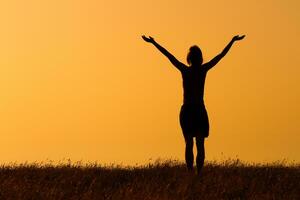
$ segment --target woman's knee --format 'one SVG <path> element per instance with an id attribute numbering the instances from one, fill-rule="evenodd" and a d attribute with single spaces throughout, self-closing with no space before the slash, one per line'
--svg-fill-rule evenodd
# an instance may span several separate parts
<path id="1" fill-rule="evenodd" d="M 198 153 L 204 153 L 204 138 L 197 138 L 196 140 L 196 144 Z"/>
<path id="2" fill-rule="evenodd" d="M 197 137 L 196 140 L 196 145 L 199 146 L 204 146 L 204 142 L 205 138 L 203 137 Z"/>
<path id="3" fill-rule="evenodd" d="M 193 148 L 193 138 L 185 138 L 186 148 Z"/>

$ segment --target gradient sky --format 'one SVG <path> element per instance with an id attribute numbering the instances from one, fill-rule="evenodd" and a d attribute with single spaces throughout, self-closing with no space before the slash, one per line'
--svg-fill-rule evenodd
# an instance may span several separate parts
<path id="1" fill-rule="evenodd" d="M 180 0 L 168 1 L 156 0 L 148 1 L 134 0 L 120 1 L 86 0 L 12 0 L 0 2 L 0 122 L 0 155 L 2 163 L 15 162 L 70 159 L 106 163 L 116 162 L 126 164 L 143 163 L 155 158 L 184 158 L 184 142 L 179 124 L 179 110 L 182 103 L 182 86 L 180 73 L 152 46 L 146 43 L 139 37 L 143 34 L 151 35 L 179 59 L 184 62 L 189 46 L 196 44 L 201 47 L 206 62 L 220 52 L 235 34 L 246 34 L 246 39 L 235 44 L 225 58 L 213 69 L 208 73 L 205 92 L 205 100 L 210 119 L 211 129 L 210 135 L 205 144 L 207 159 L 239 158 L 243 160 L 259 162 L 287 159 L 300 162 L 300 89 L 299 85 L 300 63 L 300 0 L 224 1 Z"/>

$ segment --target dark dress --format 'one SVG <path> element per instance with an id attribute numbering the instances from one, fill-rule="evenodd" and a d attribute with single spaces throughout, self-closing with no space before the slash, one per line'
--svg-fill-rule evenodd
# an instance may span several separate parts
<path id="1" fill-rule="evenodd" d="M 204 93 L 204 88 L 207 71 L 204 67 L 200 66 L 201 67 L 188 67 L 181 71 L 182 76 L 183 80 L 184 102 L 181 108 L 180 115 L 180 124 L 185 138 L 190 137 L 204 137 L 202 138 L 208 137 L 209 133 L 209 122 L 207 113 L 203 99 Z"/>

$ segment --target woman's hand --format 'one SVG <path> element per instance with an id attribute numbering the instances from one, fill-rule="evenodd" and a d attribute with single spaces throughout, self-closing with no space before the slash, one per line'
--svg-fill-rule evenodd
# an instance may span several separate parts
<path id="1" fill-rule="evenodd" d="M 237 35 L 232 38 L 233 41 L 237 41 L 241 40 L 246 36 L 244 35 L 241 36 Z"/>
<path id="2" fill-rule="evenodd" d="M 151 43 L 152 43 L 156 42 L 153 40 L 155 39 L 150 36 L 148 38 L 144 35 L 141 37 L 145 40 L 144 41 Z"/>

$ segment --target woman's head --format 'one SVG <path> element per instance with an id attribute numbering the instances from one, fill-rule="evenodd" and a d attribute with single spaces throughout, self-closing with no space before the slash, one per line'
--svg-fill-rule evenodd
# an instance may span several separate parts
<path id="1" fill-rule="evenodd" d="M 187 62 L 190 66 L 201 65 L 203 63 L 203 59 L 201 50 L 198 46 L 194 45 L 195 46 L 190 47 L 187 57 Z"/>

